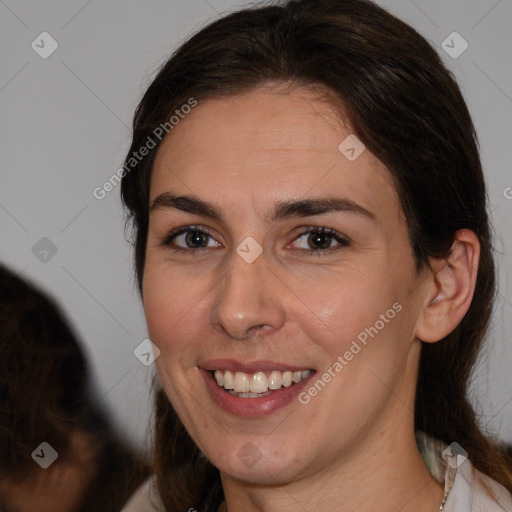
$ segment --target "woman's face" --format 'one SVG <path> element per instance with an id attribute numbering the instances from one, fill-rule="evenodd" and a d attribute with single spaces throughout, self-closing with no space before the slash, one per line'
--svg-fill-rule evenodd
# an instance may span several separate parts
<path id="1" fill-rule="evenodd" d="M 348 137 L 351 129 L 343 128 L 333 109 L 304 88 L 290 91 L 260 89 L 247 94 L 200 102 L 171 132 L 157 152 L 150 189 L 151 207 L 143 285 L 144 304 L 150 337 L 161 352 L 155 362 L 166 393 L 194 441 L 222 473 L 251 482 L 272 483 L 292 481 L 334 465 L 378 437 L 395 435 L 413 422 L 412 406 L 420 341 L 415 340 L 415 326 L 425 299 L 422 274 L 416 274 L 405 221 L 388 169 L 367 150 Z M 260 392 L 264 394 L 235 396 L 223 387 Z M 214 380 L 213 370 L 219 370 L 222 387 Z M 191 231 L 172 236 L 172 231 L 187 227 Z M 203 207 L 204 202 L 214 207 L 217 217 Z M 326 208 L 326 200 L 336 201 L 334 209 Z"/>

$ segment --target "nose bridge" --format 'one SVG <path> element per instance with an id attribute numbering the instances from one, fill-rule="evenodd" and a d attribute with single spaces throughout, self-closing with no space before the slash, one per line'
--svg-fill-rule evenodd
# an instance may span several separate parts
<path id="1" fill-rule="evenodd" d="M 234 250 L 230 256 L 226 273 L 219 286 L 213 309 L 213 322 L 220 325 L 233 338 L 242 339 L 247 337 L 247 333 L 254 327 L 264 325 L 279 328 L 282 317 L 279 304 L 275 300 L 275 290 L 270 283 L 268 276 L 272 275 L 263 253 L 253 260 L 245 259 L 243 251 L 242 256 Z M 244 241 L 237 249 L 247 249 Z"/>

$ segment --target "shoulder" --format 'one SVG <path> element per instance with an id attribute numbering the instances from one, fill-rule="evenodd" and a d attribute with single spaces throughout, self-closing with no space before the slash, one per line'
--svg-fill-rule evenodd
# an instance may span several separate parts
<path id="1" fill-rule="evenodd" d="M 506 488 L 485 474 L 476 469 L 468 460 L 458 468 L 457 475 L 452 490 L 454 493 L 453 497 L 455 501 L 463 501 L 463 493 L 466 494 L 466 500 L 469 501 L 467 510 L 474 512 L 508 512 L 512 511 L 512 496 Z"/>
<path id="2" fill-rule="evenodd" d="M 158 493 L 156 489 L 156 480 L 154 475 L 146 480 L 135 492 L 128 501 L 121 512 L 166 512 L 158 497 Z"/>
<path id="3" fill-rule="evenodd" d="M 448 446 L 444 443 L 422 432 L 416 431 L 416 437 L 420 451 L 429 470 L 434 479 L 443 484 L 447 496 L 444 510 L 452 512 L 512 512 L 512 495 L 505 487 L 475 468 L 459 445 L 453 447 L 456 443 Z"/>

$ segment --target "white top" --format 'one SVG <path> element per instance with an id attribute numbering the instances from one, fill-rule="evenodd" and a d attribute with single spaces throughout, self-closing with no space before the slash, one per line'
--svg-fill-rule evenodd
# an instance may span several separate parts
<path id="1" fill-rule="evenodd" d="M 444 443 L 418 431 L 416 437 L 419 448 L 425 462 L 433 478 L 440 483 L 444 483 L 446 501 L 444 507 L 444 512 L 512 512 L 512 495 L 500 484 L 486 475 L 474 468 L 469 459 L 465 459 L 457 444 L 451 453 L 455 452 L 455 458 L 449 458 L 450 451 Z M 140 486 L 123 509 L 122 512 L 165 512 L 165 509 L 159 500 L 154 474 Z"/>

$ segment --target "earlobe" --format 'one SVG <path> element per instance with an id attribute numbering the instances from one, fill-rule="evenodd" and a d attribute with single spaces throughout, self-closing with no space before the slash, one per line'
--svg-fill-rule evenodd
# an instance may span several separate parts
<path id="1" fill-rule="evenodd" d="M 469 309 L 474 294 L 480 253 L 480 244 L 475 233 L 467 229 L 463 229 L 456 232 L 450 253 L 445 259 L 434 261 L 430 285 L 425 293 L 426 299 L 416 325 L 415 336 L 422 341 L 432 343 L 442 339 L 455 329 Z"/>

